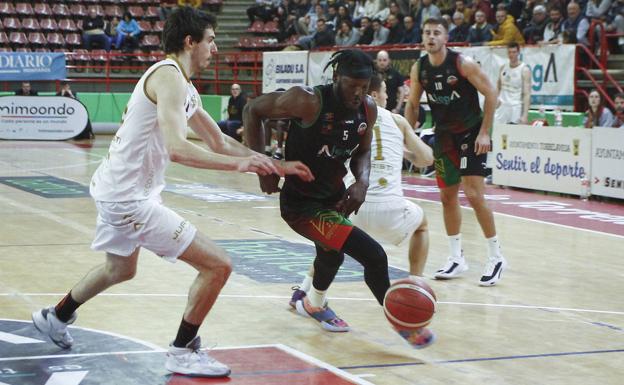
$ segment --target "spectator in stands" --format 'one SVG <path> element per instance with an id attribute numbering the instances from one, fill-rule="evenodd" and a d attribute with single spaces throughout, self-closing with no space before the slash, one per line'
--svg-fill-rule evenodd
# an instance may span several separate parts
<path id="1" fill-rule="evenodd" d="M 277 8 L 281 2 L 281 0 L 255 0 L 255 4 L 247 9 L 247 15 L 250 21 L 250 25 L 257 20 L 261 20 L 265 22 L 271 20 L 274 13 Z"/>
<path id="2" fill-rule="evenodd" d="M 462 12 L 456 11 L 453 15 L 453 20 L 452 18 L 454 28 L 451 29 L 448 35 L 448 42 L 453 43 L 462 43 L 467 41 L 470 29 L 470 25 L 465 22 L 464 15 Z"/>
<path id="3" fill-rule="evenodd" d="M 561 10 L 557 8 L 552 8 L 549 13 L 549 20 L 544 29 L 543 39 L 540 43 L 548 44 L 557 43 L 557 44 L 562 42 L 562 17 Z"/>
<path id="4" fill-rule="evenodd" d="M 475 12 L 475 22 L 469 29 L 467 42 L 473 45 L 483 45 L 483 43 L 489 42 L 492 38 L 492 26 L 487 21 L 486 14 L 480 9 Z"/>
<path id="5" fill-rule="evenodd" d="M 21 88 L 20 88 L 15 91 L 15 95 L 24 96 L 37 96 L 38 92 L 32 88 L 30 82 L 28 81 L 23 81 L 21 84 Z"/>
<path id="6" fill-rule="evenodd" d="M 434 4 L 433 4 L 432 0 L 421 0 L 421 4 L 416 13 L 415 18 L 416 26 L 417 24 L 422 31 L 423 22 L 432 17 L 441 17 L 441 13 L 439 8 Z"/>
<path id="7" fill-rule="evenodd" d="M 405 35 L 405 29 L 403 25 L 396 15 L 392 14 L 388 15 L 387 23 L 389 32 L 387 40 L 386 39 L 386 44 L 399 44 L 402 42 Z"/>
<path id="8" fill-rule="evenodd" d="M 472 8 L 466 7 L 464 0 L 455 0 L 455 5 L 453 13 L 458 12 L 462 13 L 464 17 L 464 23 L 468 24 L 469 26 L 473 18 L 473 12 Z"/>
<path id="9" fill-rule="evenodd" d="M 353 0 L 348 0 L 348 6 L 349 10 L 353 23 L 354 27 L 359 25 L 360 19 L 365 16 L 365 9 L 364 5 L 365 1 Z"/>
<path id="10" fill-rule="evenodd" d="M 115 43 L 115 47 L 118 49 L 122 49 L 125 51 L 131 52 L 138 47 L 138 40 L 141 30 L 136 20 L 132 17 L 130 13 L 126 11 L 123 15 L 122 19 L 117 27 L 117 35 Z"/>
<path id="11" fill-rule="evenodd" d="M 373 40 L 369 45 L 374 46 L 384 45 L 388 39 L 389 31 L 386 27 L 384 27 L 380 19 L 377 18 L 372 21 L 373 36 Z"/>
<path id="12" fill-rule="evenodd" d="M 352 23 L 351 15 L 350 14 L 346 6 L 342 5 L 340 5 L 337 9 L 337 20 L 336 27 L 337 31 L 340 27 L 340 26 L 343 21 L 347 20 Z"/>
<path id="13" fill-rule="evenodd" d="M 492 30 L 493 40 L 487 43 L 487 45 L 494 46 L 498 46 L 507 45 L 513 42 L 520 44 L 524 44 L 525 42 L 521 32 L 518 29 L 515 24 L 514 18 L 510 15 L 507 12 L 504 8 L 496 10 L 496 18 L 497 24 Z"/>
<path id="14" fill-rule="evenodd" d="M 326 22 L 324 18 L 320 18 L 317 20 L 316 31 L 314 34 L 306 36 L 301 37 L 298 42 L 297 45 L 301 46 L 304 49 L 309 49 L 317 47 L 329 46 L 333 46 L 335 43 L 335 36 L 333 31 L 327 27 Z"/>
<path id="15" fill-rule="evenodd" d="M 588 0 L 585 15 L 590 21 L 595 20 L 600 22 L 604 22 L 607 18 L 608 12 L 612 4 L 612 0 Z"/>
<path id="16" fill-rule="evenodd" d="M 227 108 L 228 118 L 225 120 L 218 121 L 218 125 L 222 132 L 240 142 L 242 141 L 242 115 L 243 109 L 247 101 L 241 90 L 241 85 L 234 83 L 231 87 L 231 95 L 228 101 L 228 106 Z"/>
<path id="17" fill-rule="evenodd" d="M 624 128 L 624 93 L 619 93 L 614 96 L 615 110 L 615 118 L 612 127 L 620 128 Z"/>
<path id="18" fill-rule="evenodd" d="M 106 51 L 110 51 L 111 43 L 104 31 L 104 21 L 102 17 L 97 15 L 97 9 L 94 7 L 90 7 L 87 15 L 83 22 L 82 29 L 83 29 L 82 38 L 83 44 L 86 49 L 91 50 L 93 46 L 94 42 L 101 48 L 105 49 Z"/>
<path id="19" fill-rule="evenodd" d="M 108 37 L 111 44 L 112 45 L 116 42 L 118 34 L 117 29 L 118 26 L 120 21 L 118 17 L 114 16 L 111 20 L 110 22 L 106 22 L 105 25 L 105 30 L 104 28 L 105 33 Z"/>
<path id="20" fill-rule="evenodd" d="M 332 31 L 333 32 L 337 29 L 339 24 L 338 23 L 339 18 L 338 15 L 338 7 L 334 5 L 335 6 L 330 6 L 327 8 L 326 23 L 325 21 L 326 28 Z"/>
<path id="21" fill-rule="evenodd" d="M 364 45 L 370 45 L 372 42 L 374 34 L 370 18 L 365 16 L 360 19 L 360 38 L 357 44 Z"/>
<path id="22" fill-rule="evenodd" d="M 162 0 L 160 1 L 159 14 L 159 18 L 163 21 L 167 19 L 167 18 L 173 11 L 177 6 L 177 0 Z"/>
<path id="23" fill-rule="evenodd" d="M 615 119 L 609 108 L 605 106 L 601 95 L 597 89 L 592 89 L 588 96 L 588 103 L 589 107 L 586 112 L 585 125 L 584 123 L 585 128 L 602 127 L 612 127 Z"/>
<path id="24" fill-rule="evenodd" d="M 476 23 L 476 13 L 478 10 L 482 11 L 485 16 L 485 20 L 487 24 L 491 25 L 495 22 L 494 11 L 493 13 L 492 3 L 488 0 L 472 0 L 472 4 L 471 6 L 473 18 L 471 19 L 471 23 Z"/>
<path id="25" fill-rule="evenodd" d="M 392 65 L 387 51 L 382 50 L 377 53 L 375 64 L 376 70 L 386 83 L 386 91 L 388 96 L 386 105 L 386 109 L 398 114 L 404 101 L 405 89 L 403 86 L 405 79 Z"/>
<path id="26" fill-rule="evenodd" d="M 400 21 L 398 22 L 402 24 L 405 16 L 401 11 L 400 7 L 396 1 L 392 1 L 389 5 L 389 13 L 388 17 L 391 15 L 393 15 Z"/>
<path id="27" fill-rule="evenodd" d="M 572 44 L 579 43 L 583 44 L 587 46 L 589 43 L 587 35 L 590 25 L 588 20 L 581 12 L 581 8 L 579 4 L 575 2 L 570 2 L 567 6 L 568 17 L 563 21 L 562 28 L 563 42 Z"/>
<path id="28" fill-rule="evenodd" d="M 78 100 L 77 93 L 73 92 L 70 85 L 67 81 L 60 81 L 61 89 L 55 94 L 58 96 L 62 96 L 67 97 Z M 72 139 L 92 139 L 95 137 L 93 131 L 89 116 L 87 116 L 87 122 L 85 127 L 82 132 Z"/>
<path id="29" fill-rule="evenodd" d="M 618 0 L 614 2 L 610 10 L 608 18 L 607 31 L 616 33 L 622 35 L 617 38 L 617 44 L 619 49 L 619 53 L 624 53 L 624 0 Z"/>
<path id="30" fill-rule="evenodd" d="M 450 16 L 452 14 L 454 5 L 454 0 L 436 0 L 435 3 L 438 8 L 443 15 L 445 14 Z"/>
<path id="31" fill-rule="evenodd" d="M 358 43 L 360 36 L 359 30 L 356 28 L 354 28 L 350 20 L 343 20 L 340 26 L 338 33 L 336 34 L 335 43 L 336 46 L 352 46 Z"/>
<path id="32" fill-rule="evenodd" d="M 405 34 L 403 39 L 400 43 L 407 44 L 416 44 L 422 42 L 421 32 L 417 25 L 416 25 L 412 16 L 405 16 L 404 18 Z"/>
<path id="33" fill-rule="evenodd" d="M 202 5 L 202 0 L 178 0 L 178 6 L 189 6 L 195 8 L 200 8 Z"/>
<path id="34" fill-rule="evenodd" d="M 324 18 L 325 14 L 323 8 L 320 4 L 316 4 L 305 16 L 299 19 L 296 25 L 297 30 L 298 34 L 302 36 L 315 34 L 316 28 L 318 18 Z"/>
<path id="35" fill-rule="evenodd" d="M 523 30 L 523 36 L 527 44 L 535 44 L 543 40 L 544 31 L 546 26 L 549 21 L 546 12 L 546 8 L 542 5 L 536 5 L 533 9 L 533 16 L 531 20 Z"/>
<path id="36" fill-rule="evenodd" d="M 366 2 L 364 6 L 365 10 L 365 15 L 371 20 L 373 20 L 378 14 L 384 10 L 385 4 L 384 0 L 366 0 Z"/>

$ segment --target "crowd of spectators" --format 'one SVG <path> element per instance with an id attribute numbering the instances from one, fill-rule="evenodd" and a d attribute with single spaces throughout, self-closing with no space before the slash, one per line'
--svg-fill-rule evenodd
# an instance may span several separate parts
<path id="1" fill-rule="evenodd" d="M 606 31 L 624 34 L 624 0 L 401 0 L 256 0 L 256 4 L 247 10 L 250 24 L 257 20 L 276 22 L 279 28 L 279 40 L 284 40 L 294 35 L 299 36 L 297 45 L 306 49 L 325 46 L 412 44 L 421 42 L 420 28 L 428 17 L 445 17 L 450 24 L 449 42 L 476 45 L 539 44 L 576 43 L 588 44 L 588 34 L 592 21 L 602 23 Z M 624 36 L 615 40 L 614 48 L 624 52 Z"/>

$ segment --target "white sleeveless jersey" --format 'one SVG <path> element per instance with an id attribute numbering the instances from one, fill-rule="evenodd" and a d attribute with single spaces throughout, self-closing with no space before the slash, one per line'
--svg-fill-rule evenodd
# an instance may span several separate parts
<path id="1" fill-rule="evenodd" d="M 401 175 L 404 151 L 404 137 L 402 132 L 396 123 L 391 112 L 384 108 L 378 106 L 377 111 L 377 120 L 373 129 L 373 137 L 371 145 L 371 169 L 367 194 L 366 201 L 373 202 L 385 201 L 387 197 L 392 196 L 402 197 L 403 195 L 401 184 Z"/>
<path id="2" fill-rule="evenodd" d="M 510 67 L 509 63 L 505 63 L 502 68 L 500 73 L 501 87 L 499 98 L 502 104 L 511 105 L 522 105 L 522 72 L 526 65 L 523 63 L 514 68 Z"/>
<path id="3" fill-rule="evenodd" d="M 93 198 L 98 201 L 109 202 L 120 202 L 144 200 L 157 197 L 165 187 L 165 171 L 169 161 L 169 155 L 166 149 L 162 131 L 158 124 L 156 104 L 148 98 L 145 92 L 145 83 L 149 76 L 158 68 L 165 65 L 172 65 L 186 78 L 185 74 L 176 61 L 168 58 L 153 65 L 145 72 L 136 85 L 130 98 L 122 118 L 122 123 L 111 143 L 108 154 L 94 174 L 91 181 L 90 192 Z M 187 94 L 184 106 L 187 120 L 194 114 L 199 105 L 199 93 L 187 78 Z"/>

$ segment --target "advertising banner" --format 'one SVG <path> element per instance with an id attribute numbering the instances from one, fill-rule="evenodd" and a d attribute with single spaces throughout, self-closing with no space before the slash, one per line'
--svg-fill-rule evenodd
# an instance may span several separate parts
<path id="1" fill-rule="evenodd" d="M 574 85 L 574 71 L 575 45 L 548 45 L 541 47 L 522 47 L 520 53 L 520 60 L 530 67 L 532 76 L 531 103 L 534 109 L 543 106 L 548 109 L 552 109 L 558 106 L 565 109 L 572 109 L 573 105 Z M 488 76 L 490 80 L 496 84 L 501 66 L 508 62 L 507 47 L 455 47 L 455 49 L 472 58 L 479 63 Z"/>
<path id="2" fill-rule="evenodd" d="M 592 185 L 591 190 L 592 194 L 597 195 L 619 198 L 624 198 L 624 130 L 615 128 L 605 127 L 595 127 L 592 130 Z"/>
<path id="3" fill-rule="evenodd" d="M 0 139 L 21 140 L 64 140 L 72 138 L 79 134 L 86 126 L 89 115 L 84 105 L 75 99 L 58 96 L 1 96 L 0 101 Z"/>
<path id="4" fill-rule="evenodd" d="M 66 79 L 66 68 L 65 55 L 61 53 L 13 52 L 0 52 L 0 80 L 5 81 L 14 81 L 55 80 Z"/>
<path id="5" fill-rule="evenodd" d="M 288 89 L 294 86 L 306 85 L 308 66 L 308 51 L 282 51 L 278 52 L 263 52 L 263 66 L 262 89 L 262 93 L 272 92 L 280 88 Z"/>
<path id="6" fill-rule="evenodd" d="M 492 162 L 493 184 L 580 195 L 584 183 L 591 179 L 590 171 L 591 165 L 591 130 L 582 128 L 560 127 L 535 127 L 524 125 L 497 125 L 492 136 L 493 144 Z"/>

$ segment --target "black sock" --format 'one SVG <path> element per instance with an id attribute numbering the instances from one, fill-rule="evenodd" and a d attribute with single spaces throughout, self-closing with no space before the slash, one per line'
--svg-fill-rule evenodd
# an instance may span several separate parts
<path id="1" fill-rule="evenodd" d="M 190 341 L 194 339 L 197 334 L 200 325 L 194 325 L 182 319 L 176 338 L 173 343 L 173 346 L 182 348 L 186 346 Z"/>
<path id="2" fill-rule="evenodd" d="M 67 323 L 71 318 L 73 314 L 79 306 L 83 305 L 72 298 L 71 291 L 56 305 L 55 310 L 56 316 L 61 322 Z"/>

